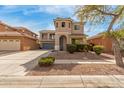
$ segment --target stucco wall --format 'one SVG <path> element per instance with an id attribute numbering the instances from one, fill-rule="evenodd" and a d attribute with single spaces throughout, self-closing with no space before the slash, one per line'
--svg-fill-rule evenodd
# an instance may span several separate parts
<path id="1" fill-rule="evenodd" d="M 88 40 L 88 43 L 92 43 L 98 45 L 103 45 L 105 47 L 104 52 L 112 52 L 113 51 L 112 46 L 112 40 L 111 42 L 110 38 L 104 37 L 100 37 L 96 38 Z"/>
<path id="2" fill-rule="evenodd" d="M 68 20 L 58 20 L 60 21 L 55 21 L 55 27 L 56 31 L 63 32 L 71 32 L 72 30 L 72 22 Z M 62 27 L 62 22 L 65 22 L 65 27 Z M 58 27 L 56 27 L 56 25 L 58 22 Z M 70 26 L 69 28 L 69 24 L 70 22 Z"/>
<path id="3" fill-rule="evenodd" d="M 26 37 L 22 37 L 21 40 L 21 50 L 28 50 L 39 49 L 40 46 L 39 45 L 37 41 L 38 40 L 28 38 Z"/>

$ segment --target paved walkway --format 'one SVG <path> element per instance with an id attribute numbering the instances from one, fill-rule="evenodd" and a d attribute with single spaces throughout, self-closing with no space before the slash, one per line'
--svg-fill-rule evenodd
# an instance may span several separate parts
<path id="1" fill-rule="evenodd" d="M 88 76 L 83 75 L 79 76 L 80 75 L 73 76 L 69 75 L 71 76 L 23 76 L 15 77 L 11 76 L 7 77 L 0 77 L 0 87 L 4 87 L 8 88 L 13 87 L 11 88 L 17 87 L 15 88 L 19 87 L 23 87 L 21 88 L 27 87 L 25 88 L 30 87 L 30 88 L 33 87 L 38 88 L 42 87 L 40 88 L 46 87 L 44 88 L 51 87 L 63 87 L 61 88 L 66 87 L 70 87 L 68 88 L 72 87 L 87 88 L 87 87 L 90 88 L 90 87 L 97 88 L 103 88 L 101 87 L 108 88 L 114 87 L 119 88 L 124 87 L 124 76 L 122 75 L 111 75 L 105 76 L 99 75 L 101 76 L 96 75 Z"/>
<path id="2" fill-rule="evenodd" d="M 5 75 L 5 76 L 8 75 L 24 75 L 31 69 L 35 66 L 37 65 L 37 60 L 42 56 L 44 56 L 48 54 L 49 52 L 45 50 L 33 50 L 29 51 L 17 52 L 7 55 L 9 54 L 2 56 L 0 56 L 0 76 Z"/>

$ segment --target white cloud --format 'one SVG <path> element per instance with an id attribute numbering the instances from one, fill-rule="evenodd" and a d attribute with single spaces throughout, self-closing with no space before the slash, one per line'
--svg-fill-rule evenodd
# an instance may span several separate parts
<path id="1" fill-rule="evenodd" d="M 72 16 L 74 13 L 75 6 L 69 5 L 71 6 L 59 5 L 52 5 L 50 6 L 37 6 L 33 7 L 33 5 L 31 8 L 27 8 L 23 10 L 23 14 L 26 15 L 32 14 L 33 13 L 46 13 L 54 15 L 61 16 L 65 15 Z"/>
<path id="2" fill-rule="evenodd" d="M 34 13 L 42 13 L 40 14 L 45 13 L 47 13 L 52 15 L 61 16 L 67 16 L 72 17 L 74 13 L 75 8 L 76 9 L 74 5 L 68 5 L 70 6 L 64 5 L 40 5 L 42 6 L 34 5 L 36 6 L 25 5 L 27 6 L 23 5 L 18 6 L 20 5 L 15 6 L 17 5 L 5 5 L 7 6 L 3 6 L 0 11 L 2 13 L 9 13 L 20 12 L 20 11 L 25 15 L 30 15 Z"/>
<path id="3" fill-rule="evenodd" d="M 52 15 L 60 17 L 65 17 L 63 16 L 72 17 L 75 21 L 76 19 L 73 15 L 75 7 L 76 6 L 69 5 L 71 6 L 61 5 L 51 5 L 45 6 L 47 5 L 43 6 L 44 5 L 40 6 L 27 6 L 29 5 L 24 6 L 20 6 L 16 5 L 18 6 L 12 5 L 14 6 L 3 6 L 3 8 L 1 8 L 0 12 L 2 16 L 0 16 L 0 20 L 1 20 L 6 23 L 13 26 L 22 26 L 26 27 L 35 32 L 36 31 L 43 29 L 47 29 L 45 30 L 52 29 L 50 30 L 54 29 L 53 30 L 55 29 L 53 23 L 54 22 L 49 22 L 47 23 L 51 23 L 46 26 L 45 25 L 42 21 L 39 21 L 39 22 L 33 19 L 31 20 L 21 20 L 19 16 L 18 18 L 18 16 L 13 18 L 8 16 L 5 15 L 8 15 L 10 13 L 20 12 L 20 11 L 25 15 L 23 16 L 28 15 L 30 15 L 34 13 L 39 13 L 39 15 L 43 13 L 51 14 L 50 16 Z"/>
<path id="4" fill-rule="evenodd" d="M 67 6 L 63 5 L 59 5 L 57 6 L 39 6 L 39 11 L 44 12 L 51 14 L 58 15 L 63 15 L 72 14 L 74 9 L 75 9 L 75 6 Z"/>

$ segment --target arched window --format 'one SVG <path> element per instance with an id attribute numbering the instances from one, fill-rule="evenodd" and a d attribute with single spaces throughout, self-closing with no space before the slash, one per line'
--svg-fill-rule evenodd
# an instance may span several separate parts
<path id="1" fill-rule="evenodd" d="M 62 27 L 65 27 L 65 22 L 62 22 Z"/>

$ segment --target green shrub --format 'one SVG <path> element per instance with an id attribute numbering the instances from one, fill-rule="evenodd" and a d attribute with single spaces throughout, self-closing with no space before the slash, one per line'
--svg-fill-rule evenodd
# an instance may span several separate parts
<path id="1" fill-rule="evenodd" d="M 41 58 L 38 62 L 38 65 L 41 66 L 48 66 L 53 64 L 55 60 L 55 58 L 53 57 L 45 57 Z"/>
<path id="2" fill-rule="evenodd" d="M 103 52 L 104 48 L 104 47 L 100 45 L 96 45 L 93 47 L 93 51 L 98 55 L 99 55 Z"/>
<path id="3" fill-rule="evenodd" d="M 55 61 L 55 57 L 48 56 L 47 58 L 53 59 L 53 61 Z"/>
<path id="4" fill-rule="evenodd" d="M 91 49 L 90 48 L 89 44 L 84 44 L 84 51 L 87 52 Z"/>
<path id="5" fill-rule="evenodd" d="M 83 52 L 84 50 L 84 45 L 82 44 L 76 44 L 76 52 Z"/>
<path id="6" fill-rule="evenodd" d="M 76 45 L 74 44 L 67 44 L 67 50 L 69 53 L 73 53 L 76 52 Z"/>

